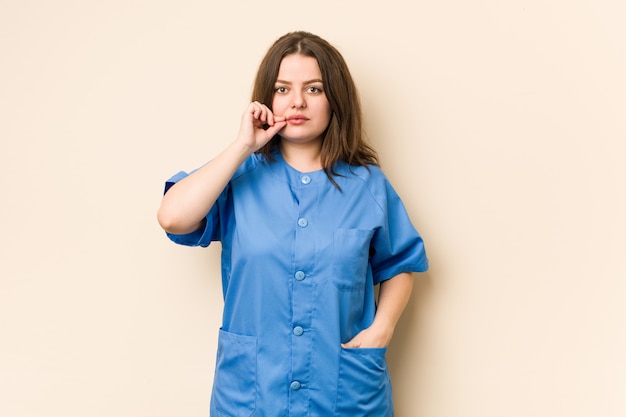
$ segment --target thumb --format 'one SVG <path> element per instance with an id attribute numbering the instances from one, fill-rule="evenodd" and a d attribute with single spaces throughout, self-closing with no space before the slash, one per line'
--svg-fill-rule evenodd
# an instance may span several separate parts
<path id="1" fill-rule="evenodd" d="M 279 122 L 275 122 L 273 126 L 269 126 L 266 130 L 267 135 L 271 138 L 278 133 L 281 129 L 285 127 L 287 123 L 286 121 L 283 121 Z"/>
<path id="2" fill-rule="evenodd" d="M 361 344 L 353 339 L 349 341 L 341 344 L 341 347 L 345 349 L 346 348 L 359 348 Z"/>

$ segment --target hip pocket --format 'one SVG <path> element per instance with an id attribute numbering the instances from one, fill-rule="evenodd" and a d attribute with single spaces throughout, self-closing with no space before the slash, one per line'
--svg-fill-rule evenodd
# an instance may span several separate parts
<path id="1" fill-rule="evenodd" d="M 333 240 L 333 275 L 332 280 L 334 285 L 340 289 L 364 289 L 369 259 L 369 254 L 370 242 L 374 232 L 373 230 L 359 229 L 338 229 L 334 231 Z"/>
<path id="2" fill-rule="evenodd" d="M 383 417 L 393 417 L 393 412 L 391 386 L 385 356 L 387 348 L 351 348 L 341 350 L 338 383 L 336 416 Z"/>
<path id="3" fill-rule="evenodd" d="M 257 345 L 256 337 L 237 335 L 220 329 L 218 343 L 216 366 L 211 403 L 211 412 L 217 415 L 228 417 L 247 417 L 253 414 L 256 407 Z"/>

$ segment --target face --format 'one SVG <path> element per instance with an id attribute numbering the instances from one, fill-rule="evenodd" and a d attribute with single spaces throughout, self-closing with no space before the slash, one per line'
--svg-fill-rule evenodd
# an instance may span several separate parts
<path id="1" fill-rule="evenodd" d="M 275 85 L 272 105 L 273 113 L 287 118 L 287 125 L 278 133 L 284 140 L 301 143 L 322 140 L 322 135 L 330 122 L 331 114 L 330 105 L 326 97 L 320 69 L 316 58 L 295 54 L 284 57 L 280 64 L 278 76 Z"/>

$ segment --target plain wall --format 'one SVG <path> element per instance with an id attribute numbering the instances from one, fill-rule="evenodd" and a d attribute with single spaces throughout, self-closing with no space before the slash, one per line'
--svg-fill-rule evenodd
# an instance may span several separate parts
<path id="1" fill-rule="evenodd" d="M 8 417 L 191 417 L 207 415 L 222 304 L 218 245 L 206 249 L 178 247 L 166 239 L 155 219 L 165 179 L 177 171 L 193 169 L 207 161 L 235 137 L 259 61 L 275 38 L 290 30 L 304 29 L 325 37 L 343 53 L 360 88 L 368 134 L 380 154 L 385 172 L 397 189 L 426 242 L 432 270 L 415 276 L 417 285 L 388 352 L 398 417 L 626 417 L 626 244 L 625 150 L 626 128 L 626 7 L 623 1 L 595 0 L 464 1 L 458 0 L 364 2 L 360 0 L 301 2 L 270 0 L 264 2 L 5 0 L 0 2 L 0 233 L 0 415 Z"/>

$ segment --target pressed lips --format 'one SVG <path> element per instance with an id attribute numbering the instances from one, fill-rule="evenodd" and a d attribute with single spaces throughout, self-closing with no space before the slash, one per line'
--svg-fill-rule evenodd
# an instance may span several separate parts
<path id="1" fill-rule="evenodd" d="M 309 120 L 308 118 L 302 115 L 299 114 L 288 116 L 286 120 L 290 123 L 293 124 L 302 124 Z"/>

